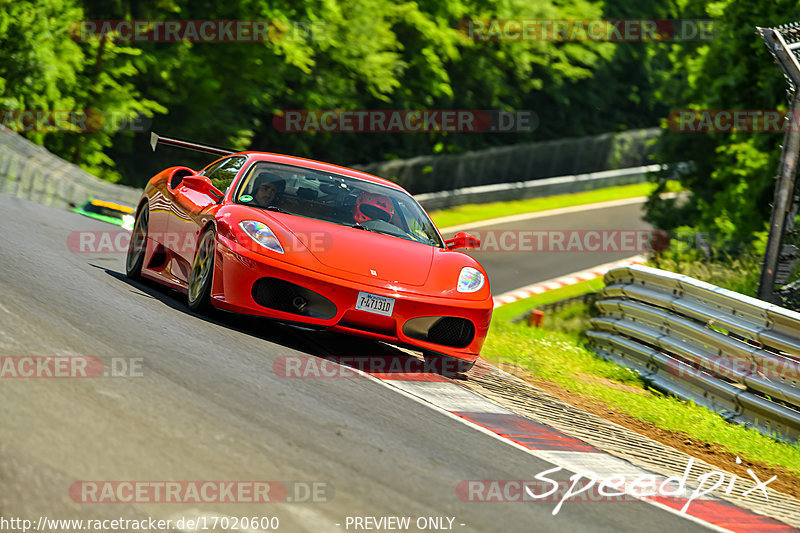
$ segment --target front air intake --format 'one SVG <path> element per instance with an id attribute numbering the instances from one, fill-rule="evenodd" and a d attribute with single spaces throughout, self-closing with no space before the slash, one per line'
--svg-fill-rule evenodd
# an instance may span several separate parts
<path id="1" fill-rule="evenodd" d="M 463 348 L 469 345 L 474 338 L 475 334 L 474 324 L 469 320 L 458 317 L 420 317 L 407 321 L 402 330 L 408 337 L 454 348 Z"/>
<path id="2" fill-rule="evenodd" d="M 253 299 L 257 304 L 270 309 L 314 318 L 331 319 L 336 315 L 336 307 L 334 303 L 321 295 L 306 288 L 278 278 L 261 278 L 254 283 L 252 290 Z"/>

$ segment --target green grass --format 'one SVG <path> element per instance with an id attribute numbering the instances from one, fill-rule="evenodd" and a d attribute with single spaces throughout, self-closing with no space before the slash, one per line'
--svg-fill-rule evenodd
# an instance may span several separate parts
<path id="1" fill-rule="evenodd" d="M 520 315 L 526 311 L 540 305 L 553 302 L 587 293 L 596 291 L 605 286 L 602 277 L 595 279 L 581 282 L 571 285 L 552 290 L 504 305 L 494 310 L 493 315 L 493 322 L 500 321 L 508 321 Z"/>
<path id="2" fill-rule="evenodd" d="M 586 305 L 578 304 L 546 315 L 542 328 L 530 327 L 522 323 L 514 324 L 508 320 L 532 307 L 595 290 L 603 286 L 602 278 L 551 291 L 496 309 L 482 355 L 493 362 L 513 364 L 525 369 L 537 377 L 551 382 L 570 392 L 577 393 L 588 399 L 605 403 L 613 409 L 666 430 L 685 433 L 690 438 L 719 444 L 729 452 L 752 461 L 760 461 L 770 465 L 785 467 L 800 476 L 800 445 L 791 445 L 776 441 L 755 431 L 728 422 L 705 408 L 648 390 L 635 372 L 600 358 L 584 346 L 582 329 L 586 323 Z"/>
<path id="3" fill-rule="evenodd" d="M 655 183 L 642 183 L 636 184 L 606 188 L 583 192 L 508 202 L 497 202 L 482 204 L 468 204 L 448 209 L 429 212 L 434 223 L 441 228 L 510 215 L 534 212 L 579 205 L 650 195 L 655 188 Z M 679 183 L 668 182 L 668 190 L 673 191 L 679 190 Z"/>
<path id="4" fill-rule="evenodd" d="M 588 307 L 580 304 L 546 314 L 542 328 L 529 327 L 524 324 L 512 324 L 510 320 L 537 306 L 601 289 L 604 285 L 602 277 L 550 291 L 494 309 L 492 325 L 481 355 L 491 361 L 517 365 L 537 377 L 554 383 L 566 390 L 605 404 L 618 411 L 666 430 L 685 433 L 690 438 L 719 444 L 731 453 L 750 460 L 787 468 L 800 476 L 800 444 L 792 445 L 776 441 L 759 433 L 728 422 L 705 408 L 648 390 L 636 373 L 599 357 L 584 346 L 584 331 L 588 321 Z M 430 213 L 439 228 L 498 217 L 632 197 L 647 196 L 654 190 L 654 184 L 645 183 L 564 195 L 511 202 L 467 205 Z M 681 273 L 741 292 L 752 294 L 753 270 L 752 258 L 735 258 L 727 264 L 721 265 L 695 257 L 693 261 L 663 260 L 657 267 Z M 671 184 L 669 191 L 680 191 L 678 184 Z"/>
<path id="5" fill-rule="evenodd" d="M 541 325 L 543 329 L 559 331 L 572 335 L 576 335 L 582 341 L 589 340 L 585 335 L 585 331 L 590 329 L 591 304 L 575 302 L 567 307 L 562 309 L 546 312 Z"/>

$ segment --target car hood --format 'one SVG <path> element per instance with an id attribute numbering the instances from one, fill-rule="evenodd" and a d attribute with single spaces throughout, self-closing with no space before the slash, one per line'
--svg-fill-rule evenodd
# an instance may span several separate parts
<path id="1" fill-rule="evenodd" d="M 435 248 L 428 245 L 378 233 L 356 229 L 351 227 L 295 216 L 283 216 L 280 222 L 299 239 L 320 263 L 343 274 L 355 274 L 368 277 L 377 281 L 395 283 L 411 286 L 422 286 L 428 278 L 433 261 Z"/>

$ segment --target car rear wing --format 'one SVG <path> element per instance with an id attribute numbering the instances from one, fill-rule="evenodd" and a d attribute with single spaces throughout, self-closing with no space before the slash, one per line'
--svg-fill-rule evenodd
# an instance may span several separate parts
<path id="1" fill-rule="evenodd" d="M 154 132 L 151 132 L 150 144 L 154 152 L 159 143 L 178 147 L 191 150 L 219 155 L 228 155 L 236 153 L 236 151 L 197 143 L 196 142 L 172 138 L 160 136 Z"/>

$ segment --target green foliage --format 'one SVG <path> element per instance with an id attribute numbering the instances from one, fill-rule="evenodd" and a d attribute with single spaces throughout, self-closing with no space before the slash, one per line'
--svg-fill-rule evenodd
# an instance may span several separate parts
<path id="1" fill-rule="evenodd" d="M 749 296 L 755 297 L 760 273 L 760 256 L 752 252 L 735 257 L 725 255 L 712 261 L 708 260 L 695 250 L 685 254 L 668 256 L 653 262 L 652 266 L 685 275 Z"/>
<path id="2" fill-rule="evenodd" d="M 733 253 L 725 250 L 723 245 L 708 234 L 702 234 L 702 238 L 706 241 L 707 247 L 700 244 L 701 238 L 694 227 L 680 226 L 673 230 L 670 246 L 666 251 L 652 258 L 650 264 L 654 267 L 682 274 L 743 294 L 755 297 L 761 269 L 761 263 L 766 243 L 766 232 L 754 233 L 754 239 L 747 248 L 742 248 Z"/>
<path id="3" fill-rule="evenodd" d="M 237 149 L 267 150 L 348 164 L 434 153 L 456 153 L 493 145 L 605 132 L 652 125 L 675 109 L 772 109 L 785 105 L 785 83 L 754 29 L 755 24 L 772 25 L 799 18 L 800 8 L 789 1 L 643 0 L 635 4 L 622 0 L 566 0 L 556 3 L 519 0 L 416 0 L 308 0 L 302 3 L 260 0 L 220 3 L 207 0 L 37 0 L 5 2 L 0 17 L 0 109 L 92 110 L 95 126 L 99 115 L 106 126 L 81 132 L 27 132 L 26 136 L 104 178 L 139 186 L 160 169 L 180 162 L 200 169 L 212 159 L 167 148 L 151 155 L 147 144 L 149 131 L 116 130 L 109 122 L 151 116 L 153 131 Z M 726 250 L 746 248 L 768 218 L 780 136 L 775 134 L 695 134 L 667 132 L 657 158 L 663 162 L 692 161 L 680 180 L 693 194 L 683 206 L 653 198 L 649 203 L 649 220 L 667 229 L 687 224 L 712 233 Z M 273 122 L 283 109 L 478 109 L 533 110 L 539 119 L 537 131 L 505 134 L 280 132 Z M 467 19 L 583 19 L 598 18 L 714 18 L 717 37 L 712 42 L 617 43 L 469 40 L 461 22 Z M 268 41 L 233 43 L 73 41 L 69 35 L 77 20 L 271 20 L 274 26 Z"/>
<path id="4" fill-rule="evenodd" d="M 628 107 L 632 92 L 620 73 L 635 70 L 641 56 L 633 46 L 622 56 L 614 55 L 625 45 L 609 43 L 564 43 L 544 41 L 473 41 L 465 34 L 462 22 L 467 19 L 500 18 L 570 19 L 602 17 L 606 6 L 600 1 L 566 0 L 557 4 L 519 0 L 489 1 L 309 0 L 300 4 L 259 0 L 219 3 L 208 0 L 113 0 L 35 0 L 13 3 L 0 15 L 0 37 L 4 54 L 0 61 L 0 100 L 6 109 L 49 109 L 96 110 L 100 115 L 123 119 L 152 116 L 153 131 L 239 149 L 258 149 L 294 154 L 347 164 L 431 153 L 451 153 L 493 145 L 622 129 L 628 124 L 653 125 L 653 106 Z M 291 109 L 474 109 L 533 110 L 540 119 L 536 132 L 455 134 L 444 132 L 401 134 L 379 133 L 281 132 L 272 125 L 277 114 Z M 179 162 L 200 168 L 209 162 L 208 156 L 179 154 L 169 149 L 146 157 L 148 131 L 135 132 L 107 127 L 82 133 L 28 133 L 32 140 L 106 178 L 140 186 L 157 170 Z M 274 26 L 268 42 L 223 43 L 71 41 L 70 24 L 82 20 L 137 20 L 270 20 Z M 613 86 L 613 95 L 602 92 Z"/>
<path id="5" fill-rule="evenodd" d="M 58 3 L 48 0 L 33 0 L 29 2 L 4 2 L 0 11 L 0 108 L 4 111 L 75 109 L 76 102 L 73 94 L 79 84 L 78 73 L 82 66 L 84 58 L 80 47 L 68 39 L 67 28 L 69 23 L 80 17 L 81 11 L 74 2 L 68 0 Z M 41 143 L 44 138 L 43 134 L 30 134 L 31 140 Z"/>
<path id="6" fill-rule="evenodd" d="M 689 225 L 712 234 L 720 248 L 734 254 L 749 248 L 768 222 L 783 135 L 778 133 L 680 133 L 665 129 L 663 144 L 656 159 L 663 162 L 691 161 L 692 165 L 681 174 L 681 181 L 692 193 L 689 201 L 681 204 L 671 200 L 658 200 L 654 195 L 648 204 L 648 219 L 660 227 L 671 230 L 680 226 Z M 673 64 L 657 95 L 668 102 L 673 110 L 688 109 L 722 110 L 787 109 L 786 84 L 779 66 L 775 64 L 761 38 L 755 32 L 756 25 L 773 26 L 800 19 L 800 7 L 796 2 L 785 0 L 751 0 L 747 2 L 688 0 L 682 3 L 681 13 L 687 17 L 714 18 L 715 38 L 709 42 L 671 47 L 670 58 Z M 661 184 L 674 170 L 669 170 L 659 177 Z"/>
<path id="7" fill-rule="evenodd" d="M 65 158 L 79 164 L 87 170 L 112 181 L 118 181 L 121 176 L 114 170 L 115 160 L 103 151 L 119 139 L 114 125 L 143 116 L 151 116 L 156 112 L 165 112 L 166 108 L 155 101 L 142 97 L 132 81 L 139 73 L 133 59 L 143 53 L 137 48 L 118 45 L 111 41 L 77 42 L 72 39 L 76 21 L 83 19 L 87 13 L 76 0 L 33 0 L 6 4 L 0 12 L 0 87 L 0 108 L 4 111 L 45 111 L 72 112 L 73 119 L 53 131 L 45 127 L 32 126 L 28 132 L 26 124 L 17 123 L 17 127 L 31 140 L 45 146 Z"/>
<path id="8" fill-rule="evenodd" d="M 541 327 L 548 330 L 562 332 L 570 335 L 582 342 L 588 342 L 588 337 L 584 334 L 590 328 L 590 324 L 589 320 L 594 310 L 593 306 L 588 303 L 584 303 L 576 302 L 561 309 L 548 312 L 546 310 Z"/>
<path id="9" fill-rule="evenodd" d="M 600 358 L 584 346 L 576 335 L 497 320 L 494 319 L 481 355 L 502 368 L 506 363 L 531 373 L 534 383 L 548 382 L 558 385 L 561 389 L 580 395 L 586 400 L 599 404 L 607 410 L 626 414 L 660 428 L 709 443 L 718 443 L 728 452 L 750 460 L 785 467 L 788 475 L 800 475 L 800 445 L 778 442 L 743 426 L 732 424 L 704 407 L 645 389 L 641 379 L 635 372 Z"/>

